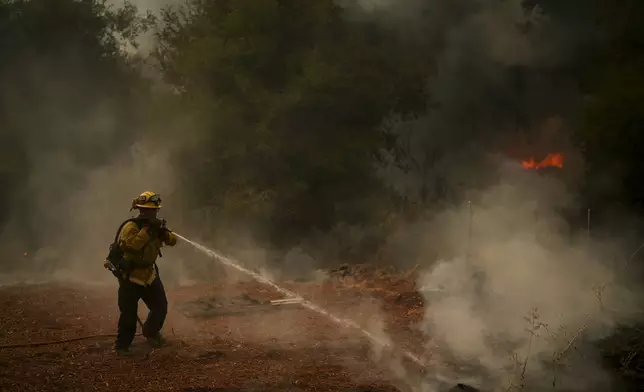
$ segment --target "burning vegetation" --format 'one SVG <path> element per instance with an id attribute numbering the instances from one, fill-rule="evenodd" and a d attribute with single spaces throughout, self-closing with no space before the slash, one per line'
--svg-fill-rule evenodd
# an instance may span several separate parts
<path id="1" fill-rule="evenodd" d="M 532 169 L 536 170 L 541 169 L 546 167 L 550 167 L 563 168 L 564 162 L 564 155 L 560 153 L 550 153 L 542 160 L 537 162 L 533 156 L 526 160 L 523 160 L 520 162 L 522 166 L 528 169 Z"/>

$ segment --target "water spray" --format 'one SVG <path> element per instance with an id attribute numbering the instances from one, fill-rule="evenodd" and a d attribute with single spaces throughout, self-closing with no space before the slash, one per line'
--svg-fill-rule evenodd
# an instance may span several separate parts
<path id="1" fill-rule="evenodd" d="M 388 348 L 399 352 L 405 357 L 423 368 L 427 367 L 425 362 L 415 355 L 408 351 L 395 346 L 391 343 L 380 338 L 359 326 L 359 324 L 352 320 L 339 317 L 333 314 L 321 307 L 303 298 L 295 292 L 284 288 L 257 273 L 243 267 L 237 262 L 217 252 L 184 237 L 174 232 L 177 237 L 225 265 L 235 269 L 245 274 L 250 276 L 259 282 L 269 286 L 287 297 L 284 301 L 290 303 L 297 302 L 306 308 L 324 316 L 340 326 L 347 328 L 352 328 L 358 331 L 373 343 L 382 348 Z"/>

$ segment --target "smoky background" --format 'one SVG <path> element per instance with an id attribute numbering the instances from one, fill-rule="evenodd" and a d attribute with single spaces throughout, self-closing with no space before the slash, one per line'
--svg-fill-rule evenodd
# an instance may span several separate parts
<path id="1" fill-rule="evenodd" d="M 113 37 L 115 27 L 95 22 L 94 37 L 53 14 L 37 9 L 44 3 L 35 1 L 25 9 L 41 23 L 53 23 L 54 36 L 24 28 L 38 46 L 20 49 L 1 69 L 2 202 L 0 242 L 3 283 L 58 280 L 96 284 L 113 284 L 113 279 L 102 267 L 102 260 L 119 224 L 129 216 L 130 200 L 146 189 L 162 194 L 162 215 L 175 231 L 226 252 L 277 280 L 319 279 L 321 268 L 365 261 L 393 265 L 403 270 L 420 264 L 416 285 L 428 303 L 420 330 L 427 334 L 427 348 L 454 362 L 477 363 L 472 378 L 496 388 L 518 375 L 508 353 L 518 353 L 518 363 L 528 363 L 524 378 L 539 391 L 551 380 L 546 357 L 564 350 L 583 325 L 588 356 L 569 360 L 575 366 L 561 387 L 589 391 L 597 384 L 609 389 L 611 382 L 590 342 L 610 335 L 620 326 L 634 324 L 640 307 L 636 264 L 628 277 L 618 273 L 638 243 L 640 221 L 612 208 L 593 209 L 592 242 L 585 237 L 586 211 L 592 204 L 587 192 L 583 152 L 575 138 L 585 97 L 574 75 L 587 62 L 598 39 L 586 7 L 556 6 L 552 2 L 492 1 L 336 1 L 344 23 L 382 29 L 397 45 L 383 49 L 382 58 L 413 63 L 422 108 L 413 115 L 385 111 L 373 121 L 391 141 L 368 166 L 378 184 L 343 201 L 335 194 L 323 195 L 331 200 L 305 199 L 314 213 L 318 202 L 339 209 L 333 220 L 275 242 L 265 233 L 280 230 L 264 217 L 298 202 L 298 197 L 278 199 L 288 191 L 280 188 L 230 207 L 236 214 L 225 213 L 226 203 L 206 204 L 212 187 L 226 193 L 227 182 L 193 167 L 213 165 L 231 135 L 209 140 L 210 102 L 175 101 L 180 89 L 165 82 L 157 60 L 149 55 L 158 49 L 154 29 L 127 39 Z M 159 264 L 168 285 L 247 279 L 225 270 L 200 253 L 184 245 L 166 250 Z M 552 152 L 565 155 L 564 168 L 536 172 L 521 167 L 520 160 Z M 260 163 L 245 156 L 235 161 L 234 173 L 265 177 Z M 541 322 L 562 332 L 533 339 L 525 324 L 528 315 L 530 329 Z M 163 7 L 180 2 L 134 2 L 161 19 Z M 297 115 L 297 129 L 310 129 L 318 117 Z M 598 178 L 604 189 L 615 185 L 610 170 Z M 614 286 L 598 300 L 595 286 L 607 282 Z M 386 336 L 375 305 L 373 329 Z M 97 54 L 90 41 L 112 41 Z M 398 364 L 390 363 L 404 378 L 412 379 Z M 580 373 L 597 375 L 580 383 Z M 412 381 L 419 388 L 432 388 L 423 381 Z M 368 67 L 358 67 L 356 74 L 368 73 Z M 298 233 L 298 229 L 282 228 L 286 233 Z M 289 153 L 283 149 L 268 158 Z"/>

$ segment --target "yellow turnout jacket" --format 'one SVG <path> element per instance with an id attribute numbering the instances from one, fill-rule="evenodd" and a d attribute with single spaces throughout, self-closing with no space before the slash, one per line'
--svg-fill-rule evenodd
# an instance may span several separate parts
<path id="1" fill-rule="evenodd" d="M 165 245 L 172 246 L 176 245 L 177 239 L 174 233 L 167 231 L 168 235 L 163 238 L 150 238 L 147 228 L 140 229 L 136 222 L 130 221 L 124 225 L 119 236 L 119 245 L 124 253 L 124 260 L 136 263 L 134 267 L 128 275 L 124 274 L 123 278 L 129 278 L 130 282 L 145 286 L 151 284 L 157 276 L 157 273 L 154 264 L 160 253 L 160 249 Z"/>

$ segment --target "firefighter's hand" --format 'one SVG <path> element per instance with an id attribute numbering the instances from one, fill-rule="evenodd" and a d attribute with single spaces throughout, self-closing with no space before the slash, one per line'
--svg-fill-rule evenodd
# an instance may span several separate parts
<path id="1" fill-rule="evenodd" d="M 170 230 L 165 227 L 166 226 L 161 226 L 160 230 L 159 231 L 159 238 L 164 241 L 168 239 L 169 237 Z"/>
<path id="2" fill-rule="evenodd" d="M 162 227 L 163 223 L 161 220 L 157 219 L 149 219 L 144 223 L 143 227 L 147 227 L 147 230 L 150 235 L 154 237 L 160 235 L 160 231 Z"/>

